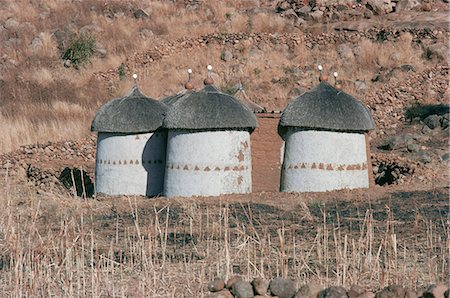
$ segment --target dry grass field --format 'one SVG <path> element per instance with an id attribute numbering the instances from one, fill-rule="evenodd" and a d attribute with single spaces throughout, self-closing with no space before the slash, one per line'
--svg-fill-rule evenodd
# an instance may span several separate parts
<path id="1" fill-rule="evenodd" d="M 89 137 L 91 122 L 98 108 L 110 99 L 124 95 L 132 86 L 131 74 L 137 73 L 139 87 L 151 98 L 160 98 L 182 90 L 190 67 L 194 72 L 193 81 L 196 89 L 201 88 L 208 64 L 212 64 L 215 83 L 224 91 L 232 93 L 237 83 L 242 82 L 250 99 L 270 110 L 282 110 L 290 100 L 318 83 L 317 65 L 322 63 L 329 77 L 336 69 L 342 88 L 368 105 L 375 116 L 377 128 L 369 137 L 377 145 L 386 135 L 393 136 L 407 125 L 404 114 L 408 107 L 418 104 L 448 104 L 448 57 L 439 55 L 439 46 L 448 47 L 448 20 L 441 25 L 448 8 L 441 0 L 423 1 L 432 4 L 432 10 L 425 13 L 420 7 L 410 13 L 373 16 L 370 20 L 354 14 L 344 21 L 309 20 L 303 25 L 276 11 L 278 1 L 262 0 L 187 1 L 2 0 L 0 6 L 0 200 L 0 297 L 203 297 L 206 293 L 205 284 L 217 276 L 225 279 L 237 274 L 249 280 L 257 276 L 269 279 L 276 276 L 293 278 L 297 286 L 308 284 L 360 286 L 373 291 L 391 284 L 401 284 L 413 289 L 420 289 L 432 283 L 448 281 L 450 248 L 448 174 L 442 157 L 426 166 L 417 162 L 417 174 L 430 173 L 429 183 L 409 183 L 387 186 L 373 186 L 369 190 L 343 191 L 321 194 L 285 194 L 269 191 L 212 198 L 187 198 L 99 197 L 92 199 L 78 198 L 59 188 L 42 189 L 28 181 L 9 174 L 8 160 L 24 145 L 64 140 L 83 140 Z M 68 49 L 77 48 L 90 57 L 84 61 L 72 55 L 68 64 Z M 55 167 L 70 161 L 49 156 L 45 162 Z M 80 165 L 91 170 L 94 166 L 92 157 Z M 445 133 L 433 135 L 443 143 Z M 338 1 L 343 4 L 363 1 Z"/>
<path id="2" fill-rule="evenodd" d="M 14 296 L 47 297 L 51 296 L 134 297 L 200 297 L 204 295 L 206 282 L 217 276 L 225 278 L 238 274 L 250 279 L 256 276 L 268 278 L 276 276 L 291 277 L 299 286 L 306 283 L 349 286 L 356 283 L 367 289 L 378 289 L 390 284 L 401 284 L 416 290 L 438 281 L 445 281 L 449 270 L 448 257 L 448 190 L 437 186 L 433 191 L 378 187 L 371 191 L 345 191 L 327 194 L 294 194 L 264 193 L 214 198 L 202 198 L 148 199 L 137 197 L 98 198 L 94 200 L 82 200 L 58 193 L 35 193 L 32 188 L 20 186 L 4 181 L 2 185 L 2 208 L 0 215 L 0 266 L 0 291 Z"/>

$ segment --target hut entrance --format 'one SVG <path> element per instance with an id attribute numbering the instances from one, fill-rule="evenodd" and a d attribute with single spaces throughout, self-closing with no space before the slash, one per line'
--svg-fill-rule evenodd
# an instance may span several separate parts
<path id="1" fill-rule="evenodd" d="M 254 192 L 263 191 L 278 191 L 280 183 L 281 163 L 280 157 L 283 141 L 279 136 L 277 131 L 279 120 L 281 114 L 277 113 L 258 113 L 257 115 L 259 127 L 251 134 L 252 165 L 253 169 L 252 173 L 253 189 Z"/>

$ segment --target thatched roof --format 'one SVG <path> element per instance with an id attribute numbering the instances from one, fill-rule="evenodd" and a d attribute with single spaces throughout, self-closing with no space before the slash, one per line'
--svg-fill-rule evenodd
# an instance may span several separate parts
<path id="1" fill-rule="evenodd" d="M 250 109 L 232 96 L 222 93 L 218 89 L 211 85 L 207 85 L 204 89 L 197 92 L 193 92 L 189 95 L 183 96 L 173 103 L 164 121 L 163 127 L 170 129 L 205 130 L 236 129 L 247 129 L 252 130 L 257 127 L 257 121 L 255 116 Z"/>
<path id="2" fill-rule="evenodd" d="M 188 95 L 192 93 L 193 91 L 185 89 L 174 95 L 172 95 L 165 97 L 159 100 L 168 106 L 170 106 L 176 102 L 180 98 L 186 95 Z"/>
<path id="3" fill-rule="evenodd" d="M 345 92 L 337 89 L 326 82 L 321 82 L 318 86 L 311 90 L 302 94 L 289 104 L 283 112 L 279 125 L 281 127 L 297 127 L 309 129 L 355 132 L 369 131 L 375 128 L 374 122 L 370 112 L 364 104 Z"/>
<path id="4" fill-rule="evenodd" d="M 128 133 L 139 133 L 155 131 L 162 126 L 163 120 L 168 108 L 165 104 L 153 99 L 149 98 L 142 94 L 138 87 L 134 86 L 130 93 L 122 98 L 111 100 L 100 108 L 95 117 L 92 123 L 91 128 L 92 131 L 105 132 Z"/>

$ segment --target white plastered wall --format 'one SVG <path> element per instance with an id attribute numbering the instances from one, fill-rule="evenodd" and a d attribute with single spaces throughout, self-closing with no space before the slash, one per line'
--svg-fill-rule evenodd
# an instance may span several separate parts
<path id="1" fill-rule="evenodd" d="M 365 134 L 307 130 L 306 131 L 295 128 L 288 128 L 284 138 L 286 140 L 284 158 L 282 169 L 280 190 L 284 192 L 321 192 L 341 189 L 368 188 L 369 182 L 366 148 Z"/>
<path id="2" fill-rule="evenodd" d="M 96 170 L 95 184 L 97 193 L 103 193 L 111 195 L 139 195 L 154 196 L 162 194 L 164 177 L 167 133 L 162 131 L 158 131 L 154 133 L 148 133 L 127 135 L 111 133 L 99 133 L 97 143 Z"/>
<path id="3" fill-rule="evenodd" d="M 250 193 L 252 184 L 251 175 L 251 163 L 250 134 L 246 131 L 225 131 L 197 132 L 183 130 L 185 131 L 169 131 L 167 145 L 167 160 L 164 183 L 164 195 L 169 197 L 178 196 L 217 196 L 222 194 L 243 193 Z"/>

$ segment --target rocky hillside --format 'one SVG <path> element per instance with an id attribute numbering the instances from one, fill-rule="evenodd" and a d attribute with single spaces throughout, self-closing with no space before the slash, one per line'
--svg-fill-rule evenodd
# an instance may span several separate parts
<path id="1" fill-rule="evenodd" d="M 322 63 L 329 78 L 334 71 L 339 72 L 338 81 L 346 91 L 353 94 L 367 104 L 373 112 L 378 128 L 371 138 L 393 134 L 405 121 L 405 112 L 410 106 L 447 103 L 448 94 L 448 20 L 447 3 L 441 0 L 429 1 L 409 0 L 319 1 L 293 0 L 279 1 L 259 0 L 210 2 L 206 1 L 65 1 L 48 0 L 37 3 L 22 1 L 5 1 L 0 4 L 0 85 L 1 93 L 0 114 L 2 130 L 7 132 L 0 144 L 0 152 L 7 152 L 26 144 L 43 143 L 49 140 L 81 139 L 87 136 L 91 120 L 97 108 L 111 98 L 122 95 L 132 85 L 131 74 L 138 73 L 140 86 L 147 95 L 158 98 L 180 91 L 186 79 L 186 68 L 193 68 L 195 88 L 201 88 L 207 63 L 214 65 L 214 81 L 225 92 L 234 93 L 241 82 L 252 100 L 268 109 L 281 110 L 293 98 L 317 83 L 317 65 Z"/>

